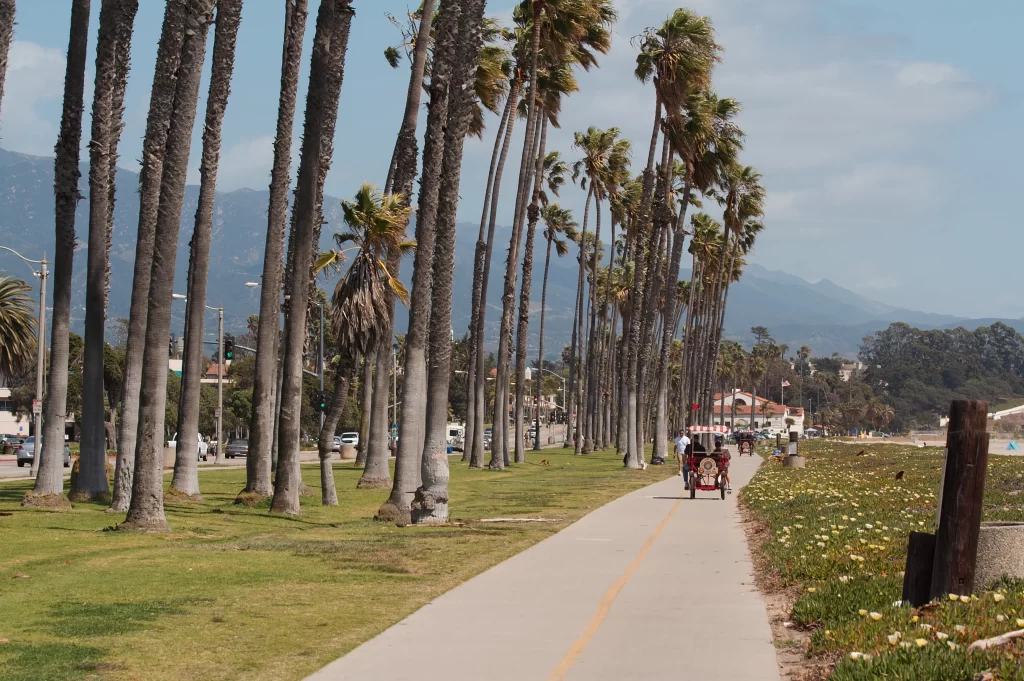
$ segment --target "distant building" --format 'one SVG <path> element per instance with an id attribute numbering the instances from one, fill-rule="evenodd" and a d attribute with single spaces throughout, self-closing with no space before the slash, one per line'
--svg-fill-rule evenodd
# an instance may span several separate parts
<path id="1" fill-rule="evenodd" d="M 755 398 L 753 394 L 736 390 L 723 396 L 720 392 L 714 396 L 713 407 L 713 425 L 727 425 L 733 430 L 768 430 L 774 433 L 786 433 L 793 431 L 803 435 L 804 429 L 804 412 L 802 408 L 778 404 L 759 396 Z M 721 416 L 724 402 L 724 420 Z M 792 419 L 792 425 L 788 424 L 786 419 Z"/>

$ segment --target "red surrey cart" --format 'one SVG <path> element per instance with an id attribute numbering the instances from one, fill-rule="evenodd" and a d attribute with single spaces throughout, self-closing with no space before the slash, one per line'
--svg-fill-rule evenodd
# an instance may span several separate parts
<path id="1" fill-rule="evenodd" d="M 694 442 L 686 453 L 690 470 L 689 477 L 689 484 L 690 498 L 694 500 L 697 491 L 718 491 L 722 500 L 726 497 L 725 467 L 728 457 L 728 453 L 725 449 L 721 453 L 698 451 L 699 446 Z M 689 426 L 689 433 L 693 436 L 704 434 L 712 434 L 727 435 L 730 431 L 729 426 Z"/>

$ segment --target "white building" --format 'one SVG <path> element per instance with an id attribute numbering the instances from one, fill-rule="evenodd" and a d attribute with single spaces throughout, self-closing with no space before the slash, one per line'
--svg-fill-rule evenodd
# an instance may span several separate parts
<path id="1" fill-rule="evenodd" d="M 0 435 L 15 435 L 23 438 L 28 437 L 31 433 L 31 415 L 22 415 L 20 420 L 15 412 L 14 403 L 11 399 L 11 390 L 5 386 L 0 387 Z"/>
<path id="2" fill-rule="evenodd" d="M 714 396 L 713 409 L 713 425 L 727 425 L 733 430 L 768 430 L 773 433 L 787 433 L 793 430 L 802 435 L 804 431 L 804 412 L 802 408 L 785 405 L 780 405 L 760 396 L 756 397 L 750 393 L 735 390 L 724 394 L 719 393 Z M 724 404 L 724 420 L 722 417 Z"/>

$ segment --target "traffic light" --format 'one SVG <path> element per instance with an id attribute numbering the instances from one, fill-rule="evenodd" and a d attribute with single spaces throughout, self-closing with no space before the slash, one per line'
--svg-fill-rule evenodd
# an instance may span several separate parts
<path id="1" fill-rule="evenodd" d="M 326 392 L 318 390 L 316 393 L 315 398 L 314 406 L 316 411 L 323 413 L 327 412 L 327 403 L 328 401 Z"/>
<path id="2" fill-rule="evenodd" d="M 230 338 L 225 338 L 224 341 L 223 354 L 223 358 L 225 361 L 229 361 L 233 359 L 233 340 Z"/>

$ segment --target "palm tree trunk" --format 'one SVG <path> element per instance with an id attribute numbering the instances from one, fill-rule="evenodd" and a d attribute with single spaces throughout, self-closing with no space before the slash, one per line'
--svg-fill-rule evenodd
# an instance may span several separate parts
<path id="1" fill-rule="evenodd" d="M 273 493 L 271 478 L 277 419 L 281 298 L 283 274 L 284 245 L 290 179 L 291 149 L 303 39 L 307 14 L 307 0 L 285 0 L 285 22 L 278 113 L 270 191 L 260 304 L 260 324 L 257 333 L 257 347 L 253 389 L 251 428 L 246 466 L 246 493 L 266 497 Z M 224 446 L 218 442 L 218 459 Z"/>
<path id="2" fill-rule="evenodd" d="M 176 81 L 184 35 L 187 0 L 169 0 L 166 7 L 156 63 L 143 150 L 143 159 L 140 177 L 140 208 L 123 383 L 123 403 L 119 425 L 114 493 L 110 509 L 113 513 L 126 511 L 130 503 L 134 479 L 143 357 L 147 320 L 152 261 L 166 144 L 176 89 Z"/>
<path id="3" fill-rule="evenodd" d="M 540 404 L 542 393 L 544 357 L 544 336 L 546 305 L 547 286 L 554 233 L 548 233 L 547 240 L 544 271 L 542 283 L 542 292 L 539 325 L 538 376 L 536 383 L 535 398 L 538 405 Z M 538 424 L 538 430 L 533 449 L 539 451 L 541 448 Z"/>
<path id="4" fill-rule="evenodd" d="M 677 218 L 673 235 L 672 250 L 667 278 L 662 311 L 663 321 L 661 351 L 658 367 L 658 412 L 655 424 L 655 453 L 664 459 L 667 455 L 667 443 L 669 439 L 668 426 L 668 387 L 669 355 L 676 329 L 675 317 L 676 305 L 675 284 L 678 280 L 685 234 L 685 220 L 690 196 L 690 183 L 688 179 L 684 185 L 682 202 Z"/>
<path id="5" fill-rule="evenodd" d="M 406 345 L 399 446 L 391 495 L 378 511 L 377 518 L 384 521 L 405 524 L 411 522 L 411 501 L 420 481 L 424 439 L 424 422 L 427 405 L 427 376 L 426 355 L 430 318 L 432 274 L 442 167 L 446 140 L 445 133 L 449 104 L 449 82 L 451 78 L 458 31 L 459 7 L 453 0 L 445 0 L 440 9 L 430 86 L 430 104 L 425 135 L 423 168 L 416 225 L 417 248 L 414 259 L 411 298 Z"/>
<path id="6" fill-rule="evenodd" d="M 535 234 L 540 212 L 539 202 L 543 179 L 543 164 L 545 153 L 547 126 L 547 118 L 541 109 L 538 118 L 540 133 L 536 150 L 536 164 L 533 175 L 534 182 L 530 205 L 527 211 L 528 216 L 526 242 L 524 250 L 522 272 L 522 283 L 520 289 L 519 316 L 517 328 L 515 412 L 515 463 L 526 463 L 523 424 L 526 393 L 525 389 L 530 302 L 533 274 L 532 270 L 533 264 Z"/>
<path id="7" fill-rule="evenodd" d="M 98 36 L 90 150 L 89 199 L 89 242 L 87 266 L 85 341 L 83 365 L 82 435 L 76 488 L 71 491 L 72 498 L 82 500 L 108 495 L 109 489 L 106 467 L 107 457 L 103 375 L 105 316 L 109 275 L 109 254 L 113 188 L 116 170 L 110 156 L 116 157 L 116 143 L 115 128 L 120 131 L 124 86 L 119 89 L 122 94 L 121 104 L 114 101 L 118 83 L 126 83 L 128 58 L 118 56 L 128 54 L 137 1 L 104 0 L 101 7 Z M 127 45 L 119 45 L 119 39 L 125 32 L 121 25 L 127 21 Z"/>
<path id="8" fill-rule="evenodd" d="M 67 508 L 69 502 L 64 498 L 62 469 L 68 381 L 69 330 L 73 257 L 75 246 L 75 210 L 79 197 L 79 153 L 81 136 L 89 19 L 89 0 L 73 0 L 61 127 L 55 151 L 54 189 L 55 193 L 56 250 L 53 273 L 53 306 L 49 373 L 42 442 L 36 444 L 36 456 L 40 459 L 34 489 L 25 495 L 22 505 L 50 505 Z"/>
<path id="9" fill-rule="evenodd" d="M 533 154 L 538 123 L 538 107 L 537 68 L 540 45 L 540 21 L 543 10 L 541 3 L 532 3 L 533 21 L 531 32 L 532 42 L 527 124 L 519 175 L 519 180 L 513 224 L 513 230 L 506 267 L 505 283 L 502 300 L 503 311 L 500 325 L 496 380 L 495 416 L 493 425 L 492 448 L 501 453 L 501 465 L 496 465 L 496 455 L 493 455 L 489 468 L 502 469 L 508 458 L 508 405 L 505 397 L 508 393 L 512 334 L 512 324 L 515 307 L 515 293 L 520 243 L 522 237 L 525 197 L 533 164 Z"/>
<path id="10" fill-rule="evenodd" d="M 435 0 L 424 0 L 410 75 L 404 114 L 393 154 L 394 162 L 385 186 L 385 192 L 401 196 L 405 205 L 409 205 L 418 166 L 418 144 L 416 134 L 426 59 L 431 42 L 430 38 L 434 16 Z M 391 480 L 388 462 L 390 450 L 388 408 L 390 391 L 388 381 L 391 369 L 390 355 L 396 302 L 394 296 L 389 296 L 389 323 L 387 329 L 382 330 L 380 346 L 377 353 L 377 372 L 371 406 L 372 412 L 367 456 L 368 461 L 359 483 L 359 487 L 391 487 Z M 389 260 L 389 270 L 397 279 L 400 269 L 400 257 Z"/>
<path id="11" fill-rule="evenodd" d="M 515 112 L 520 88 L 520 81 L 516 78 L 512 84 L 507 104 L 510 112 L 493 181 L 487 237 L 481 278 L 479 314 L 476 319 L 476 334 L 478 339 L 475 358 L 476 368 L 475 382 L 476 396 L 475 403 L 477 427 L 473 435 L 470 468 L 482 468 L 484 456 L 483 438 L 484 424 L 486 417 L 485 372 L 484 334 L 487 306 L 487 297 L 497 216 L 498 203 L 504 167 L 506 162 L 516 120 Z M 492 463 L 495 438 L 497 425 L 492 423 Z"/>
<path id="12" fill-rule="evenodd" d="M 206 299 L 215 194 L 224 115 L 228 100 L 234 66 L 235 48 L 243 0 L 218 0 L 210 82 L 205 119 L 200 170 L 201 181 L 190 254 L 190 280 L 187 292 L 186 329 L 177 428 L 177 450 L 171 486 L 177 497 L 201 501 L 198 476 L 199 420 L 201 379 L 205 369 L 203 346 Z"/>
<path id="13" fill-rule="evenodd" d="M 477 383 L 477 353 L 482 350 L 482 338 L 479 328 L 479 319 L 484 313 L 486 302 L 483 298 L 485 287 L 484 276 L 485 260 L 489 260 L 491 235 L 487 228 L 487 220 L 492 201 L 492 195 L 496 192 L 495 178 L 498 161 L 503 147 L 502 141 L 506 136 L 504 132 L 514 118 L 514 101 L 517 97 L 518 81 L 513 81 L 496 136 L 490 164 L 483 205 L 479 233 L 474 256 L 474 268 L 471 315 L 469 327 L 469 354 L 467 382 L 467 423 L 463 461 L 471 460 L 477 427 L 481 428 L 481 443 L 483 425 L 481 420 L 478 426 L 476 402 L 478 398 Z"/>
<path id="14" fill-rule="evenodd" d="M 599 362 L 598 356 L 599 346 L 597 334 L 597 312 L 598 268 L 601 228 L 601 217 L 600 198 L 595 196 L 595 221 L 594 252 L 591 265 L 590 306 L 592 311 L 590 321 L 587 367 L 588 371 L 588 423 L 587 436 L 584 442 L 584 453 L 589 454 L 593 452 L 597 421 L 598 408 Z"/>
<path id="15" fill-rule="evenodd" d="M 363 357 L 363 372 L 360 386 L 362 394 L 360 414 L 359 444 L 355 464 L 358 468 L 365 466 L 369 446 L 373 388 L 373 368 L 376 353 Z"/>
<path id="16" fill-rule="evenodd" d="M 390 454 L 389 441 L 389 416 L 388 409 L 390 390 L 389 380 L 391 369 L 391 333 L 382 335 L 376 351 L 376 365 L 374 373 L 374 383 L 371 406 L 370 440 L 363 472 L 357 485 L 360 488 L 384 489 L 392 486 L 388 463 Z M 390 303 L 394 304 L 393 296 Z"/>
<path id="17" fill-rule="evenodd" d="M 569 365 L 569 379 L 568 383 L 569 397 L 567 410 L 570 423 L 570 430 L 574 432 L 575 448 L 575 454 L 581 453 L 581 444 L 579 436 L 579 429 L 580 413 L 573 419 L 574 405 L 577 412 L 582 411 L 576 403 L 577 369 L 577 350 L 579 319 L 584 312 L 582 302 L 583 298 L 585 265 L 587 256 L 586 241 L 586 228 L 589 216 L 590 204 L 594 194 L 592 183 L 585 204 L 584 217 L 579 238 L 579 265 L 575 309 L 573 317 L 573 327 L 571 337 Z"/>
<path id="18" fill-rule="evenodd" d="M 196 114 L 210 15 L 213 9 L 213 0 L 189 4 L 186 25 L 190 27 L 183 42 L 171 123 L 168 133 L 152 262 L 140 401 L 138 435 L 132 496 L 127 518 L 120 528 L 147 531 L 168 530 L 163 507 L 163 447 L 165 432 L 167 366 L 166 343 L 170 329 L 171 302 L 177 246 L 191 143 L 191 134 Z"/>
<path id="19" fill-rule="evenodd" d="M 451 371 L 451 317 L 455 254 L 456 224 L 464 141 L 472 118 L 473 86 L 479 54 L 482 44 L 482 26 L 486 0 L 462 0 L 450 90 L 453 94 L 449 103 L 437 216 L 437 224 L 434 253 L 430 330 L 430 358 L 426 431 L 423 444 L 422 469 L 422 485 L 416 490 L 411 516 L 414 524 L 442 524 L 448 521 L 448 492 L 449 470 L 447 451 L 448 400 Z"/>
<path id="20" fill-rule="evenodd" d="M 0 0 L 0 103 L 2 103 L 8 56 L 10 44 L 13 38 L 13 30 L 15 23 L 16 5 L 15 0 Z"/>
<path id="21" fill-rule="evenodd" d="M 313 223 L 319 219 L 317 192 L 322 165 L 330 162 L 323 152 L 333 146 L 323 140 L 328 128 L 334 128 L 327 119 L 332 110 L 336 114 L 343 76 L 344 55 L 347 49 L 349 29 L 354 12 L 350 7 L 351 0 L 321 0 L 314 42 L 295 204 L 295 238 L 290 249 L 293 253 L 293 270 L 290 285 L 284 336 L 285 344 L 278 436 L 279 459 L 271 511 L 277 513 L 298 514 L 300 489 L 302 485 L 298 448 L 301 424 L 302 390 L 302 359 L 306 330 L 310 273 L 316 227 Z"/>
<path id="22" fill-rule="evenodd" d="M 322 506 L 338 506 L 338 501 L 332 468 L 332 449 L 333 439 L 339 422 L 347 404 L 351 376 L 355 368 L 355 363 L 352 357 L 346 352 L 339 362 L 335 376 L 334 391 L 318 437 L 318 456 L 320 464 Z"/>

